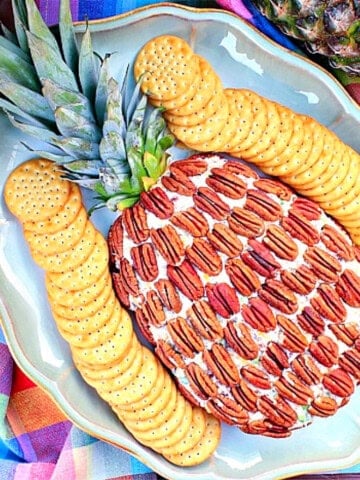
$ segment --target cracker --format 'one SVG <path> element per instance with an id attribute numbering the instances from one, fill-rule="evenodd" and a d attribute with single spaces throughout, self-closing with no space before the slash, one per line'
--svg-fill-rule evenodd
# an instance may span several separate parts
<path id="1" fill-rule="evenodd" d="M 62 173 L 60 168 L 51 161 L 43 159 L 33 159 L 16 167 L 10 174 L 5 183 L 4 194 L 5 201 L 10 211 L 22 222 L 29 221 L 33 221 L 37 222 L 49 219 L 62 209 L 70 193 L 70 183 L 62 178 Z"/>
<path id="2" fill-rule="evenodd" d="M 25 230 L 33 231 L 39 233 L 55 233 L 68 227 L 76 217 L 82 205 L 82 195 L 79 187 L 75 182 L 70 182 L 70 192 L 66 202 L 60 210 L 50 217 L 44 220 L 32 221 L 30 219 L 26 219 L 23 224 L 24 231 Z"/>
<path id="3" fill-rule="evenodd" d="M 168 100 L 175 98 L 190 88 L 195 76 L 199 69 L 198 62 L 187 42 L 180 37 L 169 35 L 162 35 L 149 40 L 142 48 L 136 58 L 134 66 L 134 74 L 137 82 L 142 77 L 141 87 L 144 92 L 155 99 Z"/>
<path id="4" fill-rule="evenodd" d="M 68 227 L 57 232 L 53 233 L 39 233 L 32 231 L 24 230 L 24 234 L 26 241 L 27 241 L 32 252 L 39 251 L 46 255 L 54 255 L 57 253 L 62 253 L 71 248 L 81 239 L 84 234 L 86 228 L 89 229 L 93 228 L 89 223 L 87 213 L 85 209 L 81 208 L 78 213 L 78 214 Z"/>
<path id="5" fill-rule="evenodd" d="M 107 270 L 109 258 L 108 248 L 106 240 L 100 232 L 96 232 L 95 242 L 93 249 L 85 262 L 74 268 L 72 268 L 64 272 L 50 272 L 48 275 L 52 282 L 59 287 L 67 290 L 84 289 L 96 282 L 103 272 Z"/>
<path id="6" fill-rule="evenodd" d="M 244 90 L 227 88 L 224 92 L 228 102 L 229 110 L 229 117 L 236 120 L 235 128 L 232 133 L 232 137 L 223 147 L 224 151 L 230 152 L 234 149 L 238 148 L 247 137 L 248 136 L 252 126 L 253 118 L 251 112 L 251 104 L 250 99 L 246 94 Z"/>

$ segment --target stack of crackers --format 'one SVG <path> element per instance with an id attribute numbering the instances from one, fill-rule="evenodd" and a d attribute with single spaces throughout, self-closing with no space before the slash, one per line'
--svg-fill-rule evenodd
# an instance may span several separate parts
<path id="1" fill-rule="evenodd" d="M 48 160 L 34 159 L 19 166 L 10 175 L 6 183 L 4 193 L 6 203 L 9 209 L 20 221 L 32 255 L 37 264 L 45 270 L 46 287 L 50 304 L 58 330 L 70 346 L 74 362 L 82 376 L 111 407 L 127 428 L 139 442 L 153 449 L 174 464 L 188 466 L 203 462 L 213 453 L 220 439 L 220 422 L 202 409 L 191 405 L 177 389 L 171 377 L 151 350 L 141 344 L 137 337 L 127 311 L 121 307 L 112 287 L 112 280 L 108 265 L 109 257 L 107 241 L 88 218 L 78 185 L 64 180 L 58 166 Z"/>
<path id="2" fill-rule="evenodd" d="M 223 152 L 257 165 L 265 173 L 277 177 L 303 195 L 315 201 L 328 213 L 344 226 L 356 244 L 360 245 L 360 156 L 328 129 L 309 116 L 296 113 L 288 108 L 246 89 L 232 88 L 223 88 L 219 77 L 203 57 L 193 52 L 189 44 L 181 38 L 170 35 L 162 35 L 147 42 L 137 56 L 134 67 L 135 78 L 142 81 L 142 89 L 149 97 L 151 104 L 165 108 L 164 116 L 169 129 L 180 142 L 188 148 L 203 152 Z"/>

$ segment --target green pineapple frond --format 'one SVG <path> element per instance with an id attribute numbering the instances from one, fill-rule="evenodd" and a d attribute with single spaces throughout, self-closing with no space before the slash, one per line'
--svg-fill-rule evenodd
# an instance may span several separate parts
<path id="1" fill-rule="evenodd" d="M 62 165 L 66 177 L 86 188 L 92 189 L 98 202 L 93 208 L 107 207 L 113 210 L 120 209 L 136 202 L 141 192 L 148 189 L 165 170 L 168 156 L 167 150 L 173 145 L 173 137 L 168 134 L 160 109 L 153 109 L 148 105 L 146 96 L 140 92 L 140 83 L 132 86 L 128 68 L 120 82 L 110 74 L 111 55 L 107 54 L 102 58 L 94 52 L 88 24 L 78 43 L 72 21 L 69 0 L 61 0 L 59 15 L 59 35 L 55 36 L 45 23 L 34 0 L 12 0 L 15 25 L 15 35 L 5 30 L 0 40 L 0 92 L 4 98 L 0 98 L 0 106 L 15 127 L 41 141 L 44 147 L 40 149 L 28 148 L 37 154 Z"/>

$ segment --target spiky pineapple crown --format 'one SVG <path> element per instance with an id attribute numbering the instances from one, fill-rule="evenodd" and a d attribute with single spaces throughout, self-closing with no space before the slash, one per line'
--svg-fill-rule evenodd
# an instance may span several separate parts
<path id="1" fill-rule="evenodd" d="M 110 75 L 110 55 L 100 56 L 93 51 L 90 30 L 88 24 L 80 42 L 78 42 L 72 21 L 69 0 L 61 0 L 59 14 L 59 31 L 57 37 L 46 25 L 34 0 L 12 0 L 15 26 L 15 34 L 3 27 L 3 34 L 0 38 L 0 92 L 6 98 L 0 98 L 0 106 L 15 127 L 45 143 L 44 149 L 32 151 L 36 154 L 58 163 L 63 167 L 68 178 L 96 192 L 97 203 L 94 208 L 106 206 L 113 210 L 130 206 L 137 201 L 141 192 L 149 188 L 165 170 L 167 161 L 167 150 L 173 143 L 173 139 L 168 133 L 160 109 L 149 109 L 146 96 L 140 92 L 140 82 L 132 87 L 128 68 L 120 83 Z"/>

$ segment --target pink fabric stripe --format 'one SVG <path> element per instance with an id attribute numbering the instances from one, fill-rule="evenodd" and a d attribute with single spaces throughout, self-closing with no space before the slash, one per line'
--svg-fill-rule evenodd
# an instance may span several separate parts
<path id="1" fill-rule="evenodd" d="M 54 470 L 54 464 L 39 464 L 35 463 L 31 464 L 21 464 L 21 463 L 17 466 L 14 478 L 11 480 L 46 480 L 50 479 Z"/>

